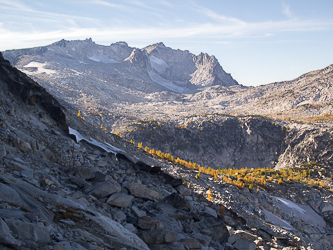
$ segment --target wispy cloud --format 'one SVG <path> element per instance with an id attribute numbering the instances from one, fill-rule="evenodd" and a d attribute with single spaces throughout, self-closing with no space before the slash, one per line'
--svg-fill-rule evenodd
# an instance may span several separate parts
<path id="1" fill-rule="evenodd" d="M 27 5 L 23 4 L 20 2 L 16 1 L 0 0 L 0 4 L 2 9 L 12 9 L 21 10 L 32 11 L 32 9 Z"/>
<path id="2" fill-rule="evenodd" d="M 265 37 L 271 36 L 285 32 L 307 32 L 311 31 L 333 29 L 333 19 L 329 20 L 305 20 L 292 18 L 282 21 L 247 22 L 238 18 L 222 15 L 213 10 L 198 5 L 192 2 L 192 8 L 196 11 L 198 18 L 195 20 L 189 20 L 184 17 L 184 21 L 180 22 L 168 21 L 163 21 L 177 16 L 172 13 L 173 8 L 177 8 L 168 1 L 164 0 L 158 4 L 154 5 L 141 0 L 123 0 L 120 4 L 111 3 L 106 0 L 80 0 L 80 3 L 101 5 L 112 8 L 118 8 L 120 14 L 116 13 L 114 19 L 100 20 L 96 18 L 87 17 L 83 15 L 72 15 L 36 10 L 29 7 L 17 0 L 8 1 L 0 0 L 0 31 L 1 35 L 0 46 L 0 50 L 30 46 L 33 43 L 47 44 L 63 38 L 68 39 L 82 39 L 90 37 L 97 41 L 116 41 L 121 40 L 132 41 L 136 40 L 140 43 L 150 44 L 151 41 L 161 41 L 169 39 L 180 39 L 187 40 L 200 39 L 204 38 L 213 42 L 219 39 L 227 42 L 237 39 Z M 28 19 L 32 23 L 32 27 L 25 30 L 12 29 L 13 25 L 8 25 L 7 19 L 8 15 L 4 8 L 11 9 L 11 15 L 27 15 L 17 20 L 11 16 L 12 19 L 19 23 Z M 287 14 L 291 14 L 290 8 L 283 0 L 283 9 Z M 144 22 L 138 18 L 144 13 L 143 17 L 150 21 L 150 23 Z M 128 13 L 137 13 L 141 9 L 140 15 L 132 17 Z M 42 23 L 53 24 L 43 28 L 38 23 Z M 156 8 L 162 4 L 166 6 L 163 10 Z M 25 45 L 16 46 L 15 41 Z M 131 7 L 126 7 L 128 3 Z M 120 11 L 124 8 L 125 12 Z"/>
<path id="3" fill-rule="evenodd" d="M 125 6 L 124 5 L 111 3 L 107 1 L 101 0 L 92 0 L 91 3 L 94 4 L 101 5 L 113 8 L 116 8 L 125 9 Z"/>
<path id="4" fill-rule="evenodd" d="M 293 18 L 293 15 L 291 11 L 290 6 L 289 4 L 285 3 L 285 1 L 283 0 L 282 3 L 282 11 L 286 16 L 291 18 L 292 16 Z"/>
<path id="5" fill-rule="evenodd" d="M 192 3 L 192 4 L 197 11 L 206 16 L 216 21 L 226 23 L 242 25 L 246 23 L 241 20 L 236 18 L 230 17 L 224 15 L 218 14 L 212 10 L 209 9 L 198 5 L 194 3 Z"/>
<path id="6" fill-rule="evenodd" d="M 289 20 L 281 22 L 244 23 L 237 25 L 231 25 L 207 24 L 173 28 L 166 28 L 162 29 L 158 27 L 138 28 L 124 27 L 120 28 L 114 27 L 101 29 L 93 28 L 79 28 L 77 27 L 46 32 L 38 31 L 14 32 L 6 29 L 0 25 L 0 30 L 2 38 L 0 50 L 7 49 L 13 47 L 13 41 L 18 41 L 29 44 L 34 41 L 40 41 L 40 43 L 50 43 L 63 38 L 68 39 L 83 39 L 91 36 L 94 40 L 101 41 L 136 40 L 141 42 L 144 40 L 148 44 L 152 41 L 168 39 L 192 39 L 205 37 L 205 39 L 235 39 L 245 37 L 255 37 L 259 35 L 271 37 L 272 33 L 298 31 L 321 30 L 333 26 L 333 20 L 329 23 L 325 22 L 304 21 L 296 20 Z"/>

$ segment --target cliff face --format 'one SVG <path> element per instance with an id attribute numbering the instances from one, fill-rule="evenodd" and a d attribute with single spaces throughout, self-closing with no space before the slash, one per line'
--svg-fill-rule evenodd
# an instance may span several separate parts
<path id="1" fill-rule="evenodd" d="M 144 145 L 169 153 L 175 157 L 195 162 L 204 166 L 209 166 L 216 169 L 221 168 L 261 168 L 274 167 L 278 160 L 279 156 L 285 149 L 284 141 L 286 134 L 286 130 L 280 126 L 269 120 L 258 118 L 239 118 L 226 115 L 209 115 L 206 117 L 193 117 L 187 121 L 186 125 L 179 126 L 172 123 L 163 123 L 159 126 L 154 122 L 147 122 L 133 126 L 130 133 L 123 133 L 128 138 L 132 138 L 136 141 L 142 141 Z"/>
<path id="2" fill-rule="evenodd" d="M 3 58 L 2 54 L 0 52 L 0 80 L 3 87 L 8 89 L 12 94 L 20 99 L 24 104 L 29 105 L 34 105 L 36 104 L 41 106 L 47 111 L 50 116 L 64 128 L 66 127 L 66 118 L 64 113 L 63 108 L 55 98 L 51 95 L 42 87 L 37 83 L 16 68 L 11 66 L 9 62 Z"/>

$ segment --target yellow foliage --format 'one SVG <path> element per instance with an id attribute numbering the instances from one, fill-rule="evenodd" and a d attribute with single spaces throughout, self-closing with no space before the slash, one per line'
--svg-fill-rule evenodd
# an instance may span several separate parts
<path id="1" fill-rule="evenodd" d="M 213 198 L 211 189 L 210 188 L 207 194 L 207 200 L 209 201 L 213 201 Z"/>
<path id="2" fill-rule="evenodd" d="M 149 153 L 152 154 L 156 154 L 156 153 L 155 149 L 151 149 Z"/>

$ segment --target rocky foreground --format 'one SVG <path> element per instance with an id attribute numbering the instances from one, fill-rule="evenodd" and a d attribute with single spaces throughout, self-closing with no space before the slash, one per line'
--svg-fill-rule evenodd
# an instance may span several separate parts
<path id="1" fill-rule="evenodd" d="M 93 126 L 67 111 L 49 94 L 35 82 L 13 67 L 0 56 L 0 223 L 0 249 L 163 249 L 332 249 L 333 241 L 333 193 L 326 189 L 316 189 L 300 184 L 286 184 L 280 185 L 272 183 L 263 188 L 252 190 L 239 188 L 204 174 L 199 178 L 195 178 L 197 172 L 157 159 L 118 137 Z"/>

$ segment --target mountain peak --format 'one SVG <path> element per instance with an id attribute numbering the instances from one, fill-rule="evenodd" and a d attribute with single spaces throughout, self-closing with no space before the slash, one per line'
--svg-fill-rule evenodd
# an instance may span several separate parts
<path id="1" fill-rule="evenodd" d="M 128 47 L 128 44 L 124 41 L 118 41 L 120 42 L 112 43 L 111 46 L 113 45 L 117 45 L 124 46 Z"/>
<path id="2" fill-rule="evenodd" d="M 84 40 L 68 40 L 62 39 L 59 41 L 52 44 L 53 45 L 61 47 L 66 47 L 67 44 L 71 42 L 80 42 L 78 43 L 82 42 L 89 43 L 94 43 L 92 39 L 93 38 L 87 38 Z"/>
<path id="3" fill-rule="evenodd" d="M 165 49 L 167 48 L 164 44 L 163 42 L 158 42 L 160 43 L 156 43 L 148 46 L 142 49 L 145 50 L 146 50 L 149 55 L 152 51 L 153 51 L 157 49 Z"/>

